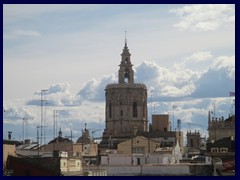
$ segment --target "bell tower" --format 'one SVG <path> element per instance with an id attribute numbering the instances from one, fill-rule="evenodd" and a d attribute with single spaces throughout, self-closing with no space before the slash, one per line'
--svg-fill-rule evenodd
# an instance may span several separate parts
<path id="1" fill-rule="evenodd" d="M 125 35 L 125 44 L 123 50 L 121 54 L 121 59 L 119 67 L 118 76 L 118 83 L 108 84 L 105 90 L 106 103 L 105 110 L 105 128 L 103 134 L 103 138 L 101 144 L 110 147 L 116 147 L 118 143 L 123 141 L 134 136 L 138 132 L 145 132 L 148 130 L 147 99 L 147 88 L 145 84 L 137 83 L 134 82 L 134 76 L 133 65 L 131 62 L 131 55 L 127 46 L 127 41 Z"/>
<path id="2" fill-rule="evenodd" d="M 119 75 L 119 84 L 126 83 L 133 84 L 134 82 L 134 73 L 132 67 L 133 66 L 131 62 L 131 58 L 130 60 L 131 55 L 127 46 L 127 41 L 125 37 L 125 45 L 123 49 L 123 51 L 121 55 L 121 62 L 119 66 L 120 66 L 119 73 L 118 71 Z"/>

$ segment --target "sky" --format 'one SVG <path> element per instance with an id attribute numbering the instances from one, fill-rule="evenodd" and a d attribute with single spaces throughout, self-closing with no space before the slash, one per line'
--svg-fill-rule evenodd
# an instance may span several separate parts
<path id="1" fill-rule="evenodd" d="M 148 119 L 151 123 L 151 114 L 169 114 L 173 129 L 177 128 L 177 119 L 181 119 L 181 128 L 185 133 L 189 129 L 198 129 L 203 136 L 207 136 L 207 120 L 209 110 L 215 112 L 215 116 L 227 118 L 230 113 L 234 113 L 234 97 L 229 97 L 229 92 L 235 92 L 235 5 L 229 4 L 193 4 L 169 4 L 113 5 L 109 4 L 49 5 L 23 5 L 3 4 L 3 109 L 3 138 L 7 138 L 8 131 L 12 131 L 12 139 L 19 140 L 29 138 L 36 142 L 37 136 L 37 128 L 41 123 L 41 90 L 49 89 L 43 93 L 43 109 L 44 139 L 46 143 L 54 137 L 53 126 L 53 111 L 57 110 L 57 129 L 61 128 L 64 136 L 69 136 L 72 130 L 73 140 L 77 140 L 81 133 L 85 123 L 94 137 L 100 137 L 105 127 L 105 96 L 104 89 L 108 83 L 117 83 L 118 70 L 125 38 L 132 55 L 131 60 L 134 65 L 135 82 L 146 83 L 148 90 Z"/>

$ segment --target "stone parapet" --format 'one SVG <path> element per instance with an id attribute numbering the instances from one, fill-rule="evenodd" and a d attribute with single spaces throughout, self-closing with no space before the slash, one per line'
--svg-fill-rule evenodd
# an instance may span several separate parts
<path id="1" fill-rule="evenodd" d="M 127 83 L 123 83 L 121 84 L 108 84 L 106 87 L 106 89 L 110 89 L 117 88 L 117 89 L 124 88 L 128 88 L 128 89 L 132 88 L 136 89 L 134 88 L 139 89 L 140 88 L 147 89 L 146 85 L 145 84 L 137 83 L 131 84 Z"/>

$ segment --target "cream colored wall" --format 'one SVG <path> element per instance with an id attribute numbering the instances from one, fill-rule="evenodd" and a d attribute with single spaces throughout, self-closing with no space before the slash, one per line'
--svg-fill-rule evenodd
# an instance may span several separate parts
<path id="1" fill-rule="evenodd" d="M 148 146 L 150 147 L 149 150 L 150 148 L 150 153 L 155 151 L 156 149 L 156 145 L 158 145 L 160 144 L 151 140 L 148 141 L 148 139 L 141 136 L 137 136 L 139 137 L 133 138 L 133 142 L 132 140 L 128 140 L 119 144 L 118 145 L 118 153 L 127 154 L 131 154 L 132 152 L 132 147 L 144 147 L 145 151 L 145 153 L 148 153 Z"/>
<path id="2" fill-rule="evenodd" d="M 61 158 L 60 163 L 61 167 L 60 168 L 62 172 L 71 172 L 78 171 L 82 171 L 82 163 L 80 159 L 73 159 Z"/>
<path id="3" fill-rule="evenodd" d="M 16 150 L 15 145 L 3 144 L 3 163 L 6 164 L 7 159 L 8 155 L 13 155 L 13 156 L 17 153 L 15 152 Z"/>
<path id="4" fill-rule="evenodd" d="M 84 145 L 83 148 L 82 147 L 82 144 L 80 143 L 75 143 L 77 144 L 73 144 L 73 153 L 82 153 L 82 150 L 83 149 L 83 155 L 86 156 L 96 156 L 98 153 L 98 144 L 95 143 Z"/>
<path id="5" fill-rule="evenodd" d="M 73 144 L 71 143 L 57 143 L 53 144 L 49 144 L 43 147 L 42 150 L 45 151 L 51 151 L 55 150 L 64 151 L 68 152 L 68 156 L 70 157 L 75 156 L 80 156 L 82 153 L 82 144 L 80 143 Z M 98 152 L 98 145 L 95 143 L 91 144 L 84 145 L 83 150 L 83 155 L 86 156 L 96 156 Z"/>

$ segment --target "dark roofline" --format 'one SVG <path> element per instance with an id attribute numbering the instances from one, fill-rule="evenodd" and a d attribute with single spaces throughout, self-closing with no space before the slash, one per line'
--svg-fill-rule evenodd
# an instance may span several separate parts
<path id="1" fill-rule="evenodd" d="M 235 115 L 233 115 L 231 116 L 224 120 L 226 121 L 226 122 L 235 120 Z"/>

